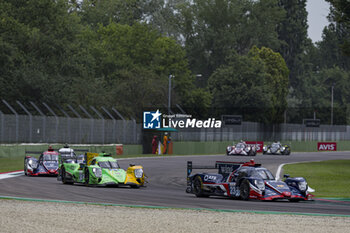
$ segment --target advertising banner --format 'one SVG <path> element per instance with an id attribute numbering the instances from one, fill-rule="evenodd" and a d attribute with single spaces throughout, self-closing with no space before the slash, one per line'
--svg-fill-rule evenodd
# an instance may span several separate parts
<path id="1" fill-rule="evenodd" d="M 318 151 L 337 151 L 337 146 L 336 142 L 318 142 L 317 147 Z"/>
<path id="2" fill-rule="evenodd" d="M 257 150 L 258 154 L 259 153 L 263 152 L 263 141 L 246 141 L 246 144 L 252 146 L 256 146 Z"/>

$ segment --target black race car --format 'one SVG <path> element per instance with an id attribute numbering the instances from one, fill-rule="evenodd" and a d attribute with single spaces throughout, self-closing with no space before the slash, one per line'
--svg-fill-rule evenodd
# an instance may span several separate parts
<path id="1" fill-rule="evenodd" d="M 305 179 L 301 177 L 290 178 L 286 175 L 284 181 L 277 181 L 269 170 L 254 162 L 254 160 L 250 160 L 249 162 L 237 162 L 217 161 L 214 166 L 193 166 L 192 162 L 188 160 L 187 167 L 187 187 L 186 192 L 195 194 L 198 197 L 220 196 L 224 196 L 236 198 L 240 198 L 244 200 L 254 199 L 263 200 L 268 200 L 285 199 L 291 201 L 309 200 L 312 196 L 308 191 L 308 185 Z M 198 173 L 192 174 L 192 169 L 217 169 L 218 173 Z"/>
<path id="2" fill-rule="evenodd" d="M 285 144 L 283 145 L 279 142 L 275 142 L 270 145 L 264 145 L 263 148 L 263 154 L 281 155 L 289 155 L 291 154 L 291 150 L 290 146 Z"/>

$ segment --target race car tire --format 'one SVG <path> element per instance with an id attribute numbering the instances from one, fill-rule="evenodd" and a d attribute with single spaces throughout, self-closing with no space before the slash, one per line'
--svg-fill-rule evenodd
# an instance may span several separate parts
<path id="1" fill-rule="evenodd" d="M 251 150 L 250 152 L 249 150 L 248 156 L 256 156 L 256 153 L 255 152 Z"/>
<path id="2" fill-rule="evenodd" d="M 196 176 L 193 182 L 193 191 L 197 198 L 198 197 L 209 197 L 209 195 L 205 194 L 202 189 L 202 184 L 203 184 L 202 180 L 200 176 Z"/>
<path id="3" fill-rule="evenodd" d="M 249 200 L 250 191 L 250 187 L 249 182 L 248 180 L 243 180 L 240 186 L 240 197 L 244 200 Z"/>
<path id="4" fill-rule="evenodd" d="M 64 167 L 63 167 L 61 172 L 62 174 L 62 183 L 65 184 L 73 184 L 73 182 L 71 182 L 67 181 L 66 172 Z"/>
<path id="5" fill-rule="evenodd" d="M 286 150 L 282 153 L 280 154 L 284 155 L 289 155 L 291 153 L 287 150 Z"/>
<path id="6" fill-rule="evenodd" d="M 85 182 L 84 182 L 86 186 L 89 186 L 89 179 L 90 177 L 89 170 L 90 169 L 86 168 L 84 176 L 85 180 Z"/>
<path id="7" fill-rule="evenodd" d="M 24 172 L 25 176 L 28 176 L 27 167 L 27 161 L 25 158 L 24 167 Z"/>
<path id="8" fill-rule="evenodd" d="M 297 202 L 301 201 L 301 199 L 289 199 L 290 202 Z"/>

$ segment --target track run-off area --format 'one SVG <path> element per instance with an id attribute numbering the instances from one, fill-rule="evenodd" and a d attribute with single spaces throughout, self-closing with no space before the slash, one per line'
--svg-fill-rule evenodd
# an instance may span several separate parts
<path id="1" fill-rule="evenodd" d="M 60 182 L 54 177 L 29 177 L 17 174 L 9 178 L 4 179 L 0 179 L 0 197 L 11 197 L 37 199 L 79 202 L 98 203 L 121 205 L 130 205 L 159 207 L 208 209 L 249 212 L 277 212 L 303 214 L 338 215 L 346 215 L 350 216 L 350 201 L 331 201 L 319 199 L 315 196 L 315 201 L 308 201 L 293 203 L 286 201 L 246 201 L 220 197 L 198 198 L 191 194 L 185 193 L 186 185 L 186 169 L 187 161 L 192 161 L 194 165 L 214 165 L 216 161 L 234 161 L 241 162 L 253 159 L 276 174 L 278 167 L 282 164 L 312 161 L 337 160 L 342 159 L 350 159 L 350 152 L 322 152 L 318 153 L 293 153 L 289 156 L 269 155 L 258 155 L 254 157 L 242 156 L 209 155 L 191 156 L 175 156 L 120 159 L 119 163 L 122 168 L 126 169 L 130 163 L 143 165 L 148 182 L 145 187 L 134 189 L 127 187 L 87 187 L 81 184 L 65 185 Z"/>

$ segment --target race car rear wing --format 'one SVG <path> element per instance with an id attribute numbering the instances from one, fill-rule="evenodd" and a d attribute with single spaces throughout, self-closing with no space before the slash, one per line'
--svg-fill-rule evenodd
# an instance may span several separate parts
<path id="1" fill-rule="evenodd" d="M 75 153 L 76 152 L 89 152 L 89 149 L 73 149 Z"/>
<path id="2" fill-rule="evenodd" d="M 193 169 L 218 169 L 218 173 L 223 175 L 223 176 L 227 175 L 236 170 L 240 167 L 243 166 L 249 166 L 258 167 L 262 165 L 260 164 L 256 164 L 253 159 L 248 162 L 241 162 L 221 161 L 216 161 L 215 166 L 194 166 L 192 162 L 193 161 L 187 161 L 187 177 L 189 177 L 192 172 Z"/>
<path id="3" fill-rule="evenodd" d="M 193 161 L 187 161 L 187 177 L 191 174 L 193 169 L 217 169 L 216 165 L 214 166 L 194 166 L 192 162 Z"/>
<path id="4" fill-rule="evenodd" d="M 44 152 L 40 151 L 42 152 L 38 151 L 25 151 L 25 154 L 41 154 Z"/>
<path id="5" fill-rule="evenodd" d="M 68 160 L 79 160 L 82 156 L 83 158 L 84 161 L 84 157 L 86 162 L 86 154 L 88 153 L 89 149 L 80 149 L 66 148 L 63 148 L 59 149 L 60 156 L 59 154 L 59 160 L 61 164 Z M 83 154 L 77 154 L 74 152 L 83 152 Z"/>
<path id="6" fill-rule="evenodd" d="M 25 154 L 41 154 L 44 152 L 40 151 L 25 151 Z M 75 153 L 76 151 L 79 152 L 89 152 L 89 149 L 73 149 Z M 56 149 L 50 149 L 47 151 L 59 151 Z"/>

